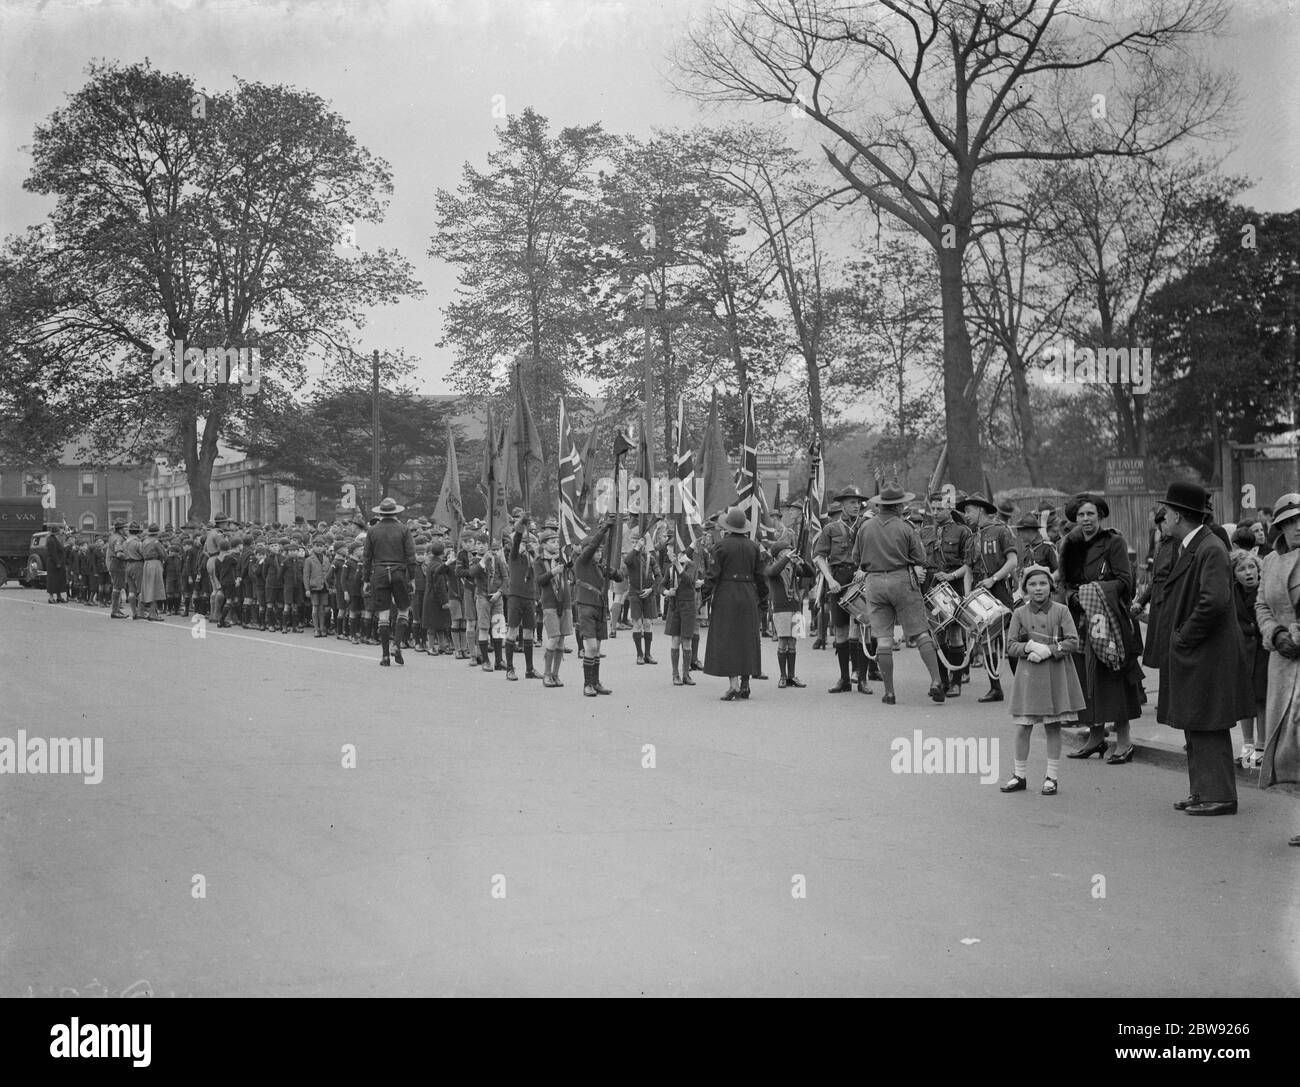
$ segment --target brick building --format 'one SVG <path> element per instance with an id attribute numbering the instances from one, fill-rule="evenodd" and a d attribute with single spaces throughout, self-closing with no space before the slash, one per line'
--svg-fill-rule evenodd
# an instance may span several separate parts
<path id="1" fill-rule="evenodd" d="M 143 487 L 150 474 L 150 466 L 119 460 L 98 461 L 87 458 L 77 443 L 66 445 L 50 463 L 0 465 L 0 497 L 45 496 L 48 500 L 48 520 L 67 524 L 79 531 L 108 531 L 116 518 L 141 520 L 147 515 Z"/>

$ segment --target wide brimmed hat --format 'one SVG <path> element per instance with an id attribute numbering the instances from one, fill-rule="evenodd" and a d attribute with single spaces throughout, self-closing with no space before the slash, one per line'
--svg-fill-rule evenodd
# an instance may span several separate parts
<path id="1" fill-rule="evenodd" d="M 1275 501 L 1271 527 L 1274 529 L 1284 522 L 1300 515 L 1300 494 L 1289 493 L 1281 496 Z"/>
<path id="2" fill-rule="evenodd" d="M 141 526 L 137 521 L 132 521 L 129 525 L 127 531 L 132 534 L 139 534 L 142 530 Z"/>
<path id="3" fill-rule="evenodd" d="M 997 507 L 988 499 L 978 493 L 960 496 L 953 507 L 959 511 L 970 505 L 975 505 L 991 514 L 997 514 Z"/>
<path id="4" fill-rule="evenodd" d="M 1188 481 L 1174 481 L 1168 485 L 1163 504 L 1179 511 L 1204 516 L 1209 510 L 1210 495 L 1207 489 L 1198 484 Z M 1070 516 L 1070 510 L 1067 506 L 1067 516 Z"/>
<path id="5" fill-rule="evenodd" d="M 749 522 L 742 507 L 737 506 L 729 509 L 719 523 L 724 531 L 735 534 L 747 534 L 750 530 Z"/>
<path id="6" fill-rule="evenodd" d="M 1007 498 L 996 504 L 997 513 L 1010 517 L 1015 512 L 1015 505 Z"/>
<path id="7" fill-rule="evenodd" d="M 842 502 L 849 499 L 854 499 L 860 502 L 868 501 L 869 497 L 863 494 L 857 489 L 855 485 L 850 485 L 847 489 L 834 496 L 833 500 L 837 502 Z"/>
<path id="8" fill-rule="evenodd" d="M 119 529 L 124 529 L 127 525 L 127 521 L 120 519 L 114 521 L 112 526 L 114 530 Z"/>
<path id="9" fill-rule="evenodd" d="M 1109 518 L 1110 510 L 1107 500 L 1099 494 L 1085 492 L 1076 495 L 1067 502 L 1064 508 L 1064 513 L 1067 520 L 1074 523 L 1077 519 L 1077 513 L 1080 506 L 1086 503 L 1095 505 L 1100 518 Z"/>
<path id="10" fill-rule="evenodd" d="M 901 505 L 911 501 L 916 497 L 914 493 L 905 491 L 897 483 L 889 483 L 884 486 L 879 494 L 868 500 L 879 506 L 894 505 Z"/>
<path id="11" fill-rule="evenodd" d="M 232 521 L 230 517 L 224 513 L 218 513 L 213 517 L 212 521 L 213 525 Z"/>
<path id="12" fill-rule="evenodd" d="M 161 532 L 159 525 L 156 523 L 150 523 L 146 530 L 146 534 L 151 535 L 157 535 Z"/>
<path id="13" fill-rule="evenodd" d="M 404 511 L 405 507 L 397 504 L 391 497 L 387 497 L 377 506 L 372 508 L 372 513 L 382 516 L 394 516 Z"/>
<path id="14" fill-rule="evenodd" d="M 1037 574 L 1041 574 L 1046 575 L 1052 588 L 1056 588 L 1056 580 L 1055 576 L 1049 568 L 1045 566 L 1035 564 L 1024 568 L 1020 573 L 1019 582 L 1019 587 L 1022 594 L 1026 594 L 1026 583 L 1030 576 Z"/>
<path id="15" fill-rule="evenodd" d="M 1041 526 L 1039 518 L 1031 513 L 1025 513 L 1015 525 L 1018 530 L 1028 530 L 1039 531 Z"/>

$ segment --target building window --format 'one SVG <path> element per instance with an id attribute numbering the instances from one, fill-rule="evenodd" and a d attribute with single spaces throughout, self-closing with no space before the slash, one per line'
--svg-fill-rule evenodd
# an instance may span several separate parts
<path id="1" fill-rule="evenodd" d="M 24 473 L 23 495 L 28 496 L 40 497 L 46 480 L 45 474 L 37 472 Z"/>
<path id="2" fill-rule="evenodd" d="M 94 531 L 96 528 L 96 515 L 92 512 L 85 512 L 80 519 L 80 527 L 82 531 Z"/>
<path id="3" fill-rule="evenodd" d="M 80 492 L 80 496 L 85 497 L 94 497 L 97 493 L 97 474 L 93 471 L 81 472 L 79 478 Z"/>

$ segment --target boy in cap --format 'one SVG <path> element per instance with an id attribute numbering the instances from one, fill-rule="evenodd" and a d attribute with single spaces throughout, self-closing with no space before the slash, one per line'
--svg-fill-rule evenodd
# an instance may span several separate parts
<path id="1" fill-rule="evenodd" d="M 371 644 L 369 640 L 369 628 L 370 616 L 366 604 L 363 563 L 364 539 L 358 535 L 351 545 L 348 564 L 345 569 L 345 575 L 347 588 L 350 636 L 351 645 Z"/>
<path id="2" fill-rule="evenodd" d="M 318 536 L 311 542 L 311 553 L 305 558 L 303 566 L 304 591 L 310 595 L 311 613 L 315 638 L 327 637 L 325 626 L 325 611 L 327 604 L 327 592 L 326 587 L 327 565 L 324 550 L 324 539 Z"/>
<path id="3" fill-rule="evenodd" d="M 694 666 L 694 652 L 692 646 L 698 646 L 698 598 L 704 580 L 689 547 L 679 551 L 675 539 L 670 538 L 665 548 L 667 572 L 665 587 L 665 635 L 671 638 L 670 651 L 673 685 L 695 685 L 689 674 Z"/>
<path id="4" fill-rule="evenodd" d="M 778 641 L 777 653 L 780 670 L 779 688 L 805 688 L 806 684 L 797 678 L 795 664 L 797 642 L 794 631 L 794 619 L 800 608 L 799 592 L 797 586 L 798 560 L 793 533 L 786 529 L 772 543 L 771 558 L 762 571 L 768 582 L 768 596 Z"/>
<path id="5" fill-rule="evenodd" d="M 280 571 L 282 606 L 282 623 L 284 632 L 301 633 L 301 609 L 304 597 L 303 560 L 296 542 L 292 537 L 284 536 L 280 541 L 282 553 Z"/>
<path id="6" fill-rule="evenodd" d="M 278 631 L 282 628 L 283 612 L 283 559 L 281 537 L 272 537 L 268 545 L 263 570 L 266 605 L 266 624 L 272 632 Z"/>
<path id="7" fill-rule="evenodd" d="M 608 695 L 613 692 L 600 683 L 600 641 L 613 632 L 609 628 L 609 582 L 622 580 L 622 569 L 607 567 L 603 560 L 602 547 L 606 534 L 612 530 L 615 514 L 605 514 L 595 531 L 584 542 L 575 559 L 573 571 L 584 657 L 584 696 Z"/>
<path id="8" fill-rule="evenodd" d="M 427 643 L 427 652 L 431 655 L 451 654 L 452 604 L 454 600 L 458 609 L 460 586 L 453 569 L 446 561 L 446 552 L 444 544 L 440 538 L 434 538 L 428 546 L 426 556 L 422 625 Z"/>

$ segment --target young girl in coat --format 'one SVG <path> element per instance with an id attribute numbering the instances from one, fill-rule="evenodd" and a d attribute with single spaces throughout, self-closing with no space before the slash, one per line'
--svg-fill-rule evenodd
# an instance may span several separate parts
<path id="1" fill-rule="evenodd" d="M 1044 566 L 1029 566 L 1022 572 L 1020 588 L 1026 601 L 1014 611 L 1007 636 L 1007 656 L 1027 662 L 1016 671 L 1010 706 L 1013 721 L 1019 726 L 1016 738 L 1013 776 L 1000 790 L 1005 793 L 1025 790 L 1031 732 L 1035 724 L 1042 724 L 1047 735 L 1047 770 L 1041 793 L 1048 796 L 1057 794 L 1061 747 L 1060 724 L 1075 721 L 1087 704 L 1071 655 L 1078 651 L 1078 634 L 1068 607 L 1051 599 L 1054 586 L 1053 574 Z"/>

